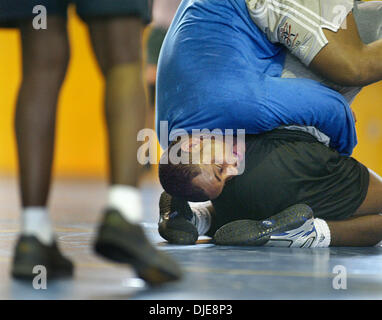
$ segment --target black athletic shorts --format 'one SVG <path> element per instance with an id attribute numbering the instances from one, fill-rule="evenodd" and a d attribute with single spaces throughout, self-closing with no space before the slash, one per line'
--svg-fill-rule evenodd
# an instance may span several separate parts
<path id="1" fill-rule="evenodd" d="M 305 203 L 313 209 L 315 217 L 331 220 L 343 220 L 353 215 L 363 202 L 367 194 L 369 182 L 369 172 L 367 168 L 353 158 L 342 156 L 336 151 L 320 143 L 311 135 L 304 132 L 285 130 L 276 130 L 262 135 L 246 136 L 246 145 L 245 170 L 243 174 L 234 178 L 227 183 L 221 195 L 213 202 L 216 212 L 218 227 L 235 220 L 246 219 L 261 220 L 273 215 L 292 205 L 299 203 Z"/>
<path id="2" fill-rule="evenodd" d="M 116 16 L 136 16 L 141 18 L 147 24 L 151 22 L 152 12 L 152 0 L 0 0 L 0 27 L 17 27 L 18 21 L 32 18 L 37 14 L 33 14 L 33 8 L 38 5 L 41 5 L 45 6 L 48 15 L 56 15 L 66 17 L 67 15 L 67 9 L 70 3 L 75 3 L 78 15 L 84 20 L 89 17 Z"/>

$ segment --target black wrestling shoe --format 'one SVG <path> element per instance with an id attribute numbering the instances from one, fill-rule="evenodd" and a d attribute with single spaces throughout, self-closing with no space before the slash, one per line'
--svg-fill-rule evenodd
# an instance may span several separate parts
<path id="1" fill-rule="evenodd" d="M 161 195 L 159 204 L 160 212 L 160 217 L 158 225 L 158 230 L 160 235 L 171 244 L 190 245 L 195 244 L 198 238 L 198 232 L 196 227 L 191 222 L 193 217 L 193 213 L 187 201 L 180 200 L 171 196 L 164 191 Z"/>
<path id="2" fill-rule="evenodd" d="M 284 210 L 280 213 L 270 217 L 267 219 L 262 221 L 248 220 L 239 220 L 228 223 L 217 230 L 214 236 L 214 243 L 218 245 L 241 246 L 259 246 L 263 245 L 269 241 L 272 235 L 281 233 L 290 230 L 298 228 L 305 224 L 306 221 L 313 218 L 313 212 L 311 208 L 304 204 L 298 204 Z"/>
<path id="3" fill-rule="evenodd" d="M 21 235 L 18 240 L 15 248 L 15 252 L 12 265 L 11 273 L 14 278 L 26 280 L 32 280 L 36 277 L 36 273 L 32 273 L 35 266 L 45 266 L 47 273 L 47 279 L 52 279 L 72 277 L 74 268 L 72 262 L 63 256 L 58 249 L 56 242 L 49 246 L 42 243 L 34 236 Z"/>
<path id="4" fill-rule="evenodd" d="M 165 254 L 155 248 L 148 240 L 141 226 L 129 222 L 116 210 L 112 209 L 108 209 L 105 213 L 103 220 L 99 228 L 95 244 L 95 252 L 115 262 L 129 264 L 134 268 L 138 276 L 152 286 L 180 279 L 182 275 L 177 263 L 171 259 Z"/>

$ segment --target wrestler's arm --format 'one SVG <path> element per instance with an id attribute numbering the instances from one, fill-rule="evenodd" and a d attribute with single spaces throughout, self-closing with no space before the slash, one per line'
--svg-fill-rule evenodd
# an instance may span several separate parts
<path id="1" fill-rule="evenodd" d="M 368 44 L 364 44 L 359 34 L 355 20 L 351 11 L 351 0 L 341 0 L 348 13 L 341 19 L 336 19 L 335 12 L 336 7 L 333 2 L 332 15 L 327 14 L 325 22 L 328 26 L 324 27 L 320 21 L 307 12 L 316 9 L 307 1 L 295 0 L 295 6 L 288 0 L 279 0 L 278 4 L 271 4 L 266 0 L 247 0 L 247 5 L 253 21 L 267 36 L 272 43 L 281 43 L 304 64 L 328 80 L 340 85 L 360 87 L 382 80 L 382 39 Z M 317 17 L 319 13 L 313 12 Z M 345 27 L 343 21 L 347 22 Z"/>
<path id="2" fill-rule="evenodd" d="M 322 30 L 329 42 L 318 54 L 312 61 L 310 65 L 312 69 L 326 78 L 338 84 L 349 86 L 364 86 L 382 80 L 382 40 L 377 41 L 370 44 L 364 44 L 361 40 L 353 15 L 349 14 L 347 18 L 347 23 L 346 28 L 340 30 L 336 33 L 326 29 Z"/>

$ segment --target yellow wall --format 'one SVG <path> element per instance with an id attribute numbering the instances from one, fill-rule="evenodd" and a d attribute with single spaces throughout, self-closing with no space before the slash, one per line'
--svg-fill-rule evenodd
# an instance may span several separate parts
<path id="1" fill-rule="evenodd" d="M 69 26 L 72 53 L 71 60 L 66 80 L 59 101 L 55 172 L 61 175 L 89 175 L 102 176 L 106 175 L 105 134 L 102 113 L 103 82 L 90 47 L 85 26 L 79 19 L 71 15 Z M 0 123 L 0 172 L 15 172 L 16 164 L 16 152 L 13 133 L 13 116 L 17 90 L 20 80 L 20 59 L 19 36 L 16 30 L 1 29 L 0 34 L 0 107 L 1 112 Z M 359 144 L 354 155 L 361 161 L 382 175 L 382 83 L 366 88 L 357 99 L 353 107 L 356 112 L 358 120 L 357 125 L 359 137 Z"/>
<path id="2" fill-rule="evenodd" d="M 382 82 L 365 88 L 357 98 L 353 105 L 353 109 L 356 114 L 357 121 L 358 145 L 353 155 L 357 159 L 381 175 L 382 175 Z"/>

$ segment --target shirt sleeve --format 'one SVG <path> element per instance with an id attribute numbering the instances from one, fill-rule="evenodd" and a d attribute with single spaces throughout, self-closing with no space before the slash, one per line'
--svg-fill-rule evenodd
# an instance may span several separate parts
<path id="1" fill-rule="evenodd" d="M 308 66 L 317 54 L 327 45 L 328 41 L 322 30 L 324 28 L 337 32 L 354 6 L 353 0 L 246 0 L 248 10 L 251 17 L 254 22 L 267 36 L 272 43 L 281 43 L 286 47 L 299 59 L 307 66 Z"/>

